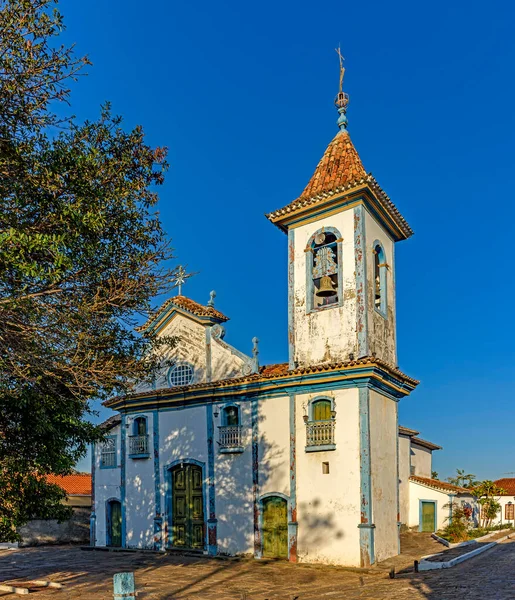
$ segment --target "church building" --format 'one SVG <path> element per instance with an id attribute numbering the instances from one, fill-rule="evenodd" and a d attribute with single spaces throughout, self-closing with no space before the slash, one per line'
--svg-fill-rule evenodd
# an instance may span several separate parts
<path id="1" fill-rule="evenodd" d="M 419 383 L 398 369 L 396 342 L 395 244 L 412 236 L 412 230 L 385 192 L 365 169 L 347 131 L 348 96 L 341 88 L 336 100 L 339 127 L 300 197 L 267 215 L 269 221 L 287 235 L 288 271 L 288 363 L 260 366 L 257 338 L 250 356 L 229 345 L 224 332 L 228 318 L 215 307 L 214 293 L 205 305 L 181 295 L 168 299 L 140 329 L 180 339 L 167 358 L 171 361 L 150 386 L 137 386 L 130 395 L 111 399 L 105 404 L 118 413 L 106 423 L 106 440 L 93 449 L 94 495 L 92 521 L 92 544 L 99 546 L 191 551 L 214 555 L 242 555 L 366 567 L 399 553 L 400 518 L 398 404 Z"/>

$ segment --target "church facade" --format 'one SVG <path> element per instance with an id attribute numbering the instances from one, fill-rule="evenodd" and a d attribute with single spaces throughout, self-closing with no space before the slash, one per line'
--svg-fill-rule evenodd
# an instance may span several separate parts
<path id="1" fill-rule="evenodd" d="M 92 518 L 92 544 L 138 548 L 191 550 L 209 554 L 248 555 L 364 567 L 399 553 L 400 523 L 398 404 L 419 383 L 398 369 L 396 343 L 395 244 L 413 235 L 410 227 L 376 181 L 365 170 L 347 131 L 347 95 L 340 91 L 336 101 L 339 127 L 300 198 L 266 217 L 287 235 L 288 275 L 288 363 L 264 366 L 259 365 L 257 340 L 248 356 L 226 342 L 224 323 L 229 319 L 214 307 L 214 295 L 205 306 L 181 295 L 169 299 L 141 328 L 161 335 L 177 336 L 180 342 L 167 357 L 173 366 L 164 368 L 151 387 L 138 386 L 131 395 L 105 403 L 119 414 L 107 421 L 107 439 L 93 449 L 94 507 Z"/>

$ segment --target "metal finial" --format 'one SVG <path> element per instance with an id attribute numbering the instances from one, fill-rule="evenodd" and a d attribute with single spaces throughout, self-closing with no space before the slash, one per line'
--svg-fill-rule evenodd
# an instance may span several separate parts
<path id="1" fill-rule="evenodd" d="M 208 302 L 208 306 L 213 307 L 214 307 L 215 303 L 214 300 L 216 296 L 216 293 L 213 289 L 210 293 L 210 299 Z"/>
<path id="2" fill-rule="evenodd" d="M 345 131 L 347 128 L 347 121 L 346 112 L 349 101 L 349 95 L 343 91 L 343 82 L 345 71 L 343 64 L 344 58 L 341 52 L 340 46 L 335 50 L 339 57 L 340 74 L 339 81 L 339 90 L 335 100 L 335 104 L 340 115 L 338 119 L 337 123 L 341 131 Z"/>
<path id="3" fill-rule="evenodd" d="M 179 265 L 175 278 L 175 285 L 177 286 L 178 290 L 178 295 L 182 295 L 182 286 L 185 282 L 186 278 L 186 272 L 182 265 Z"/>

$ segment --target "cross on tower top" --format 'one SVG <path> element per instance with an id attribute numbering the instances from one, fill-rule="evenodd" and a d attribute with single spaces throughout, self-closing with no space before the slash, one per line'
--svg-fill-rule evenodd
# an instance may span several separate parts
<path id="1" fill-rule="evenodd" d="M 178 295 L 182 295 L 182 285 L 185 283 L 186 279 L 186 272 L 182 265 L 179 265 L 174 279 L 176 287 L 178 288 Z"/>

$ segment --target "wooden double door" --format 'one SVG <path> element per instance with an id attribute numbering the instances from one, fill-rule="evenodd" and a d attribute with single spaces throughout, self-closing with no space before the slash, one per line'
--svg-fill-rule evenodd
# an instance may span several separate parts
<path id="1" fill-rule="evenodd" d="M 203 482 L 202 468 L 196 465 L 187 463 L 176 466 L 171 472 L 172 486 L 172 533 L 171 546 L 196 549 L 203 549 L 205 544 L 205 528 Z"/>

